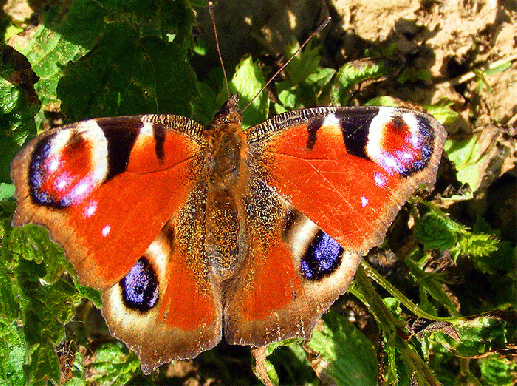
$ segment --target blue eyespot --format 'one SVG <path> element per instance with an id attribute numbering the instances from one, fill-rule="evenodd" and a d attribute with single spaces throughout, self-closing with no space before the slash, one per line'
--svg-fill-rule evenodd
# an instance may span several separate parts
<path id="1" fill-rule="evenodd" d="M 143 312 L 147 312 L 155 306 L 157 302 L 159 293 L 158 288 L 158 280 L 152 266 L 145 257 L 141 257 L 130 270 L 126 276 L 119 283 L 122 289 L 122 295 L 124 303 L 128 308 Z"/>
<path id="2" fill-rule="evenodd" d="M 301 270 L 304 277 L 309 280 L 318 280 L 329 275 L 338 268 L 342 258 L 343 249 L 337 241 L 336 241 L 323 231 L 319 230 L 315 236 L 301 260 Z"/>

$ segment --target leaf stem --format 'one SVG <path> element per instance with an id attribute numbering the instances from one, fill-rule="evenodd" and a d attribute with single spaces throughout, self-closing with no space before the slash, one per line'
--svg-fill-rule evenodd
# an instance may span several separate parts
<path id="1" fill-rule="evenodd" d="M 404 295 L 390 283 L 385 279 L 363 259 L 361 262 L 361 266 L 364 271 L 365 275 L 373 280 L 387 291 L 394 297 L 403 305 L 410 311 L 415 315 L 419 317 L 437 321 L 454 321 L 461 318 L 455 317 L 441 317 L 429 314 L 421 309 Z"/>

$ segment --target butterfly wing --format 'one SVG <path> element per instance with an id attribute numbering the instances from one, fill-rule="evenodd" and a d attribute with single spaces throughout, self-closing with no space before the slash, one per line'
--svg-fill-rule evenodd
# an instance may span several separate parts
<path id="1" fill-rule="evenodd" d="M 227 292 L 225 311 L 227 323 L 225 332 L 232 343 L 260 345 L 296 336 L 308 337 L 317 319 L 348 287 L 362 255 L 380 243 L 399 209 L 421 183 L 433 185 L 446 134 L 444 129 L 430 116 L 409 110 L 383 107 L 342 108 L 322 107 L 284 113 L 247 131 L 250 187 L 243 196 L 244 202 L 257 203 L 249 206 L 248 230 L 250 243 L 247 262 Z"/>
<path id="2" fill-rule="evenodd" d="M 30 222 L 46 226 L 55 241 L 62 245 L 68 258 L 76 268 L 81 282 L 103 291 L 103 311 L 111 331 L 139 353 L 144 371 L 149 372 L 160 364 L 174 358 L 192 357 L 218 343 L 221 338 L 221 320 L 222 310 L 219 287 L 210 272 L 204 250 L 198 247 L 204 243 L 203 221 L 204 211 L 195 203 L 203 201 L 206 188 L 201 177 L 205 140 L 200 125 L 183 117 L 167 115 L 148 115 L 137 117 L 105 118 L 81 122 L 46 132 L 33 140 L 18 155 L 12 163 L 12 178 L 16 186 L 17 209 L 13 221 L 14 227 Z"/>

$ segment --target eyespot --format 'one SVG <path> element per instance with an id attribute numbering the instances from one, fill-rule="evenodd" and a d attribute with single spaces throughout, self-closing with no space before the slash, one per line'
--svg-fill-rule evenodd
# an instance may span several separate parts
<path id="1" fill-rule="evenodd" d="M 403 176 L 408 176 L 424 169 L 430 160 L 433 153 L 434 131 L 430 121 L 427 117 L 413 112 L 400 112 L 396 110 L 382 107 L 377 115 L 371 122 L 366 150 L 369 157 L 390 174 L 399 174 Z"/>
<path id="2" fill-rule="evenodd" d="M 329 275 L 338 268 L 342 258 L 343 250 L 339 243 L 332 238 L 320 229 L 313 238 L 301 260 L 301 270 L 304 277 L 309 280 L 318 280 Z"/>
<path id="3" fill-rule="evenodd" d="M 48 136 L 39 142 L 34 150 L 29 168 L 29 186 L 32 199 L 36 204 L 60 209 L 81 204 L 105 179 L 107 172 L 107 144 L 103 132 L 93 119 L 80 123 L 74 128 L 64 129 Z"/>
<path id="4" fill-rule="evenodd" d="M 157 276 L 153 267 L 145 257 L 141 257 L 130 270 L 126 276 L 121 280 L 119 284 L 122 290 L 122 298 L 124 303 L 128 308 L 144 312 L 151 310 L 157 303 L 159 294 L 158 287 L 159 285 Z"/>

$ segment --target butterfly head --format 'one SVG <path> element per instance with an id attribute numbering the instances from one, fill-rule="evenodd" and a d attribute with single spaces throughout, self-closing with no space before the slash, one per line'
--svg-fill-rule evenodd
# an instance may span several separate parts
<path id="1" fill-rule="evenodd" d="M 214 116 L 214 119 L 210 126 L 210 129 L 214 129 L 219 126 L 224 125 L 236 124 L 240 124 L 242 120 L 242 116 L 239 110 L 238 106 L 239 102 L 239 98 L 238 94 L 233 93 L 229 95 L 227 100 L 221 108 Z"/>

